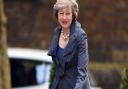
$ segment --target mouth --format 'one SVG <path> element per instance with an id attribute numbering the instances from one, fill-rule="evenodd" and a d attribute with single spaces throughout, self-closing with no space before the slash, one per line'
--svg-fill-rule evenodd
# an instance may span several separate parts
<path id="1" fill-rule="evenodd" d="M 62 22 L 65 26 L 68 22 L 69 21 L 62 21 Z"/>

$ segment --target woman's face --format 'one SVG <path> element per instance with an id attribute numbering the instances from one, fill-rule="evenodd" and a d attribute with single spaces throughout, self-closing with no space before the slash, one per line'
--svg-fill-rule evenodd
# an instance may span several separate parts
<path id="1" fill-rule="evenodd" d="M 61 25 L 63 29 L 69 29 L 73 19 L 72 9 L 70 8 L 64 8 L 58 11 L 58 21 L 60 25 Z"/>

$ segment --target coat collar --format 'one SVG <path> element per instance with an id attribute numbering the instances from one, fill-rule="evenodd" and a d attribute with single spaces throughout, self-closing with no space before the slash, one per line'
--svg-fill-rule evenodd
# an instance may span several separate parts
<path id="1" fill-rule="evenodd" d="M 59 39 L 60 31 L 61 27 L 59 26 L 55 28 L 55 31 L 53 35 L 53 39 L 52 40 L 50 50 L 49 48 L 48 55 L 51 56 L 56 56 L 56 52 Z"/>
<path id="2" fill-rule="evenodd" d="M 65 49 L 63 56 L 64 56 L 69 53 L 72 49 L 71 50 L 72 45 L 76 38 L 77 33 L 76 30 L 81 27 L 80 23 L 76 20 L 75 19 L 72 23 L 71 28 L 69 39 L 69 41 Z M 56 52 L 59 39 L 60 32 L 61 30 L 60 31 L 61 27 L 59 26 L 55 28 L 55 30 L 54 35 L 52 40 L 51 47 L 48 52 L 48 55 L 51 56 L 56 56 Z"/>
<path id="3" fill-rule="evenodd" d="M 69 41 L 65 49 L 63 56 L 64 56 L 69 53 L 72 49 L 72 45 L 75 43 L 77 34 L 77 31 L 80 27 L 81 29 L 81 27 L 80 23 L 76 20 L 73 20 L 71 27 L 70 36 L 69 37 Z"/>

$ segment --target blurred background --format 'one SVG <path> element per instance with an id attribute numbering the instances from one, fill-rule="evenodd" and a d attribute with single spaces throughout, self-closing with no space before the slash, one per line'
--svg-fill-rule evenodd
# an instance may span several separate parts
<path id="1" fill-rule="evenodd" d="M 78 19 L 87 33 L 88 34 L 89 54 L 90 60 L 89 69 L 92 73 L 100 86 L 104 89 L 119 89 L 121 81 L 121 73 L 123 68 L 127 65 L 128 65 L 128 15 L 128 0 L 77 0 L 79 5 L 80 12 L 79 13 Z M 7 18 L 7 45 L 10 47 L 36 48 L 47 50 L 50 45 L 53 30 L 56 25 L 56 20 L 54 16 L 53 15 L 53 10 L 52 8 L 56 0 L 4 0 L 4 11 Z"/>

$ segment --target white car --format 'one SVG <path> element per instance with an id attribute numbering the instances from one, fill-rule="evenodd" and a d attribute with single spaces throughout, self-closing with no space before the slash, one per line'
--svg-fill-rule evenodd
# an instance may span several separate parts
<path id="1" fill-rule="evenodd" d="M 8 48 L 7 53 L 10 60 L 11 66 L 11 77 L 12 89 L 48 89 L 49 84 L 48 80 L 49 81 L 50 70 L 52 61 L 51 57 L 47 56 L 47 51 L 45 50 L 36 49 L 24 48 L 17 48 L 11 47 L 13 48 Z M 97 85 L 95 81 L 92 76 L 92 75 L 88 74 L 90 75 L 91 89 L 102 89 L 99 87 L 97 87 Z"/>

